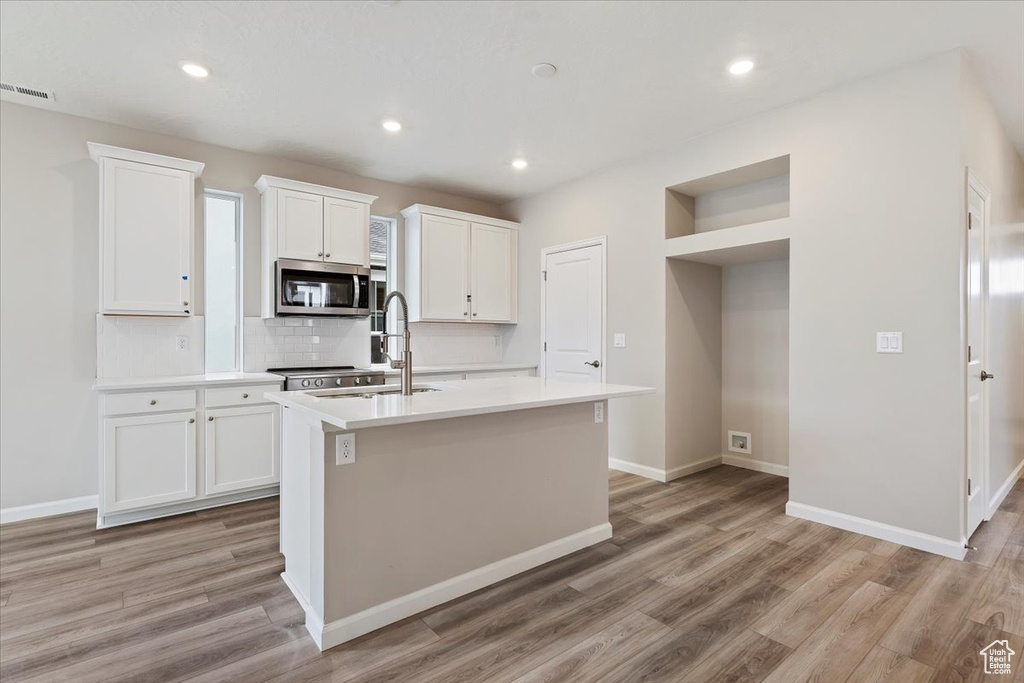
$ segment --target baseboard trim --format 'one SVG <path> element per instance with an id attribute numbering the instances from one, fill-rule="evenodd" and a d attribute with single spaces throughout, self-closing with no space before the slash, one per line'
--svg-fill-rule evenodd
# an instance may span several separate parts
<path id="1" fill-rule="evenodd" d="M 97 515 L 97 529 L 104 529 L 134 523 L 153 520 L 181 514 L 241 503 L 279 495 L 279 484 L 267 486 L 247 491 L 219 495 L 197 501 L 187 501 L 180 503 L 153 508 L 123 512 L 111 513 L 105 516 Z"/>
<path id="2" fill-rule="evenodd" d="M 4 524 L 93 509 L 98 508 L 98 495 L 92 495 L 35 504 L 0 509 L 0 524 Z"/>
<path id="3" fill-rule="evenodd" d="M 304 597 L 288 574 L 287 569 L 279 575 L 306 615 L 305 626 L 319 649 L 323 650 L 321 635 L 323 631 L 323 623 Z"/>
<path id="4" fill-rule="evenodd" d="M 1022 460 L 1014 469 L 1009 476 L 991 498 L 989 502 L 986 519 L 991 519 L 992 515 L 997 511 L 1017 481 L 1021 477 L 1024 470 L 1024 460 Z"/>
<path id="5" fill-rule="evenodd" d="M 964 558 L 966 550 L 961 543 L 927 534 L 834 511 L 791 501 L 786 504 L 786 511 L 788 515 L 903 545 L 927 552 L 959 560 Z"/>
<path id="6" fill-rule="evenodd" d="M 789 470 L 788 466 L 771 463 L 745 456 L 730 454 L 722 454 L 721 458 L 722 464 L 738 467 L 783 477 L 789 478 Z"/>
<path id="7" fill-rule="evenodd" d="M 665 483 L 721 464 L 721 458 L 717 456 L 698 462 L 676 467 L 668 470 L 643 465 L 613 458 L 609 458 L 609 468 Z"/>
<path id="8" fill-rule="evenodd" d="M 613 537 L 610 523 L 604 523 L 545 544 L 367 609 L 353 615 L 324 624 L 300 597 L 300 602 L 306 611 L 306 625 L 321 651 L 326 650 L 400 620 L 498 582 L 515 575 Z M 298 596 L 297 592 L 286 578 L 292 592 Z"/>

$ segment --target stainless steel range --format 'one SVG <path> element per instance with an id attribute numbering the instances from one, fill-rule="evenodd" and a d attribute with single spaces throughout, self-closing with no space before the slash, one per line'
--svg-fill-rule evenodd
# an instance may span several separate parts
<path id="1" fill-rule="evenodd" d="M 285 378 L 284 391 L 293 391 L 307 389 L 357 387 L 362 386 L 381 385 L 385 383 L 384 371 L 378 370 L 358 369 L 353 366 L 290 368 L 267 369 L 269 373 L 279 374 Z"/>

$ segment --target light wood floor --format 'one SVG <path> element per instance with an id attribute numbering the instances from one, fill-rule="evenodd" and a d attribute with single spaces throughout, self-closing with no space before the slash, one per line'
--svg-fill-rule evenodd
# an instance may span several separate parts
<path id="1" fill-rule="evenodd" d="M 998 513 L 972 539 L 978 550 L 959 562 L 784 516 L 787 480 L 729 467 L 720 467 L 666 485 L 615 472 L 609 476 L 614 539 L 320 654 L 304 630 L 302 613 L 280 579 L 276 498 L 97 532 L 90 512 L 0 527 L 0 678 L 4 681 L 333 681 L 508 681 L 772 681 L 981 681 L 979 650 L 996 639 L 1007 639 L 1017 654 L 1012 681 L 1024 681 L 1024 486 L 1020 481 Z"/>

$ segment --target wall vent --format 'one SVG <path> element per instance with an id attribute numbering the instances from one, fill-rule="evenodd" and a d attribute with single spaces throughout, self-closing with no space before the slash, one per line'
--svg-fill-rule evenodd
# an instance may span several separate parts
<path id="1" fill-rule="evenodd" d="M 0 90 L 33 97 L 55 102 L 55 95 L 53 92 L 4 82 L 0 82 Z"/>

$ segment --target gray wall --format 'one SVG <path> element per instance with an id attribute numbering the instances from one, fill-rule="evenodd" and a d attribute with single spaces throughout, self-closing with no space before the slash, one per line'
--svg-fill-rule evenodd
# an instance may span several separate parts
<path id="1" fill-rule="evenodd" d="M 520 324 L 505 335 L 507 361 L 538 361 L 539 266 L 540 248 L 600 235 L 608 235 L 608 333 L 627 332 L 627 348 L 608 347 L 608 381 L 657 386 L 659 394 L 614 402 L 610 409 L 610 456 L 669 471 L 718 454 L 722 441 L 692 437 L 684 444 L 666 444 L 666 432 L 691 417 L 666 404 L 666 385 L 691 383 L 686 390 L 713 398 L 716 389 L 713 371 L 689 374 L 694 364 L 681 363 L 670 371 L 665 357 L 693 358 L 714 365 L 698 335 L 666 348 L 666 292 L 675 292 L 663 259 L 665 187 L 790 153 L 791 157 L 790 362 L 790 491 L 794 501 L 957 541 L 962 534 L 965 420 L 963 346 L 961 330 L 961 234 L 964 181 L 959 142 L 961 55 L 956 51 L 841 88 L 796 105 L 694 139 L 661 152 L 507 205 L 510 216 L 521 222 Z M 903 330 L 906 350 L 901 356 L 875 354 L 875 331 Z"/>
<path id="2" fill-rule="evenodd" d="M 0 507 L 6 508 L 96 494 L 97 404 L 91 385 L 96 374 L 95 316 L 98 305 L 98 166 L 88 158 L 87 140 L 206 162 L 199 186 L 244 194 L 244 304 L 246 315 L 259 315 L 260 201 L 252 183 L 263 173 L 378 195 L 371 211 L 378 215 L 400 217 L 400 209 L 417 202 L 500 217 L 500 209 L 491 203 L 362 177 L 284 159 L 254 154 L 3 102 L 0 107 L 0 184 L 3 194 L 0 209 L 0 426 Z M 202 212 L 197 210 L 196 293 L 202 293 L 203 236 Z"/>

